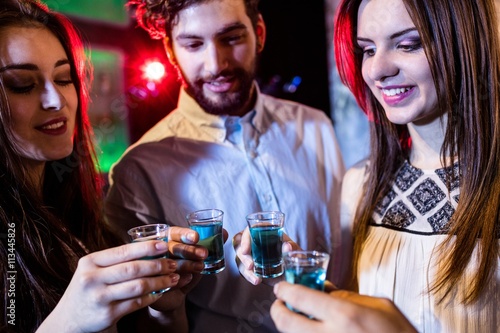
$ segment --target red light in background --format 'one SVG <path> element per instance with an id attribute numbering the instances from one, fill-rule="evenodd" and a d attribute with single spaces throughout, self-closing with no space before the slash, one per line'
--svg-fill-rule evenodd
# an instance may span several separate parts
<path id="1" fill-rule="evenodd" d="M 141 68 L 143 72 L 143 78 L 144 78 L 150 82 L 158 82 L 162 80 L 165 76 L 166 74 L 165 66 L 160 62 L 155 60 L 154 61 L 150 61 L 148 62 Z"/>

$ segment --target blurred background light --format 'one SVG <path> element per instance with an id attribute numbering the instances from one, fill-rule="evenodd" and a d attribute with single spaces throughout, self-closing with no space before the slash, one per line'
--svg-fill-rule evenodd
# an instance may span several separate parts
<path id="1" fill-rule="evenodd" d="M 150 61 L 146 62 L 142 68 L 143 74 L 143 78 L 147 80 L 149 82 L 158 82 L 162 80 L 165 76 L 166 74 L 165 66 L 160 62 L 156 60 L 152 60 L 154 61 Z"/>

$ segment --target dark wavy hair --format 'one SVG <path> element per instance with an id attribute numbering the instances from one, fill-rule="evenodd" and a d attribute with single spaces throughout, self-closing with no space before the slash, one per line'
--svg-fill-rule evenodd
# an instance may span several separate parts
<path id="1" fill-rule="evenodd" d="M 134 9 L 136 18 L 139 25 L 150 34 L 151 38 L 156 39 L 161 39 L 165 37 L 171 37 L 172 26 L 176 24 L 178 13 L 184 9 L 192 6 L 218 0 L 129 0 L 127 6 Z M 258 8 L 259 0 L 240 0 L 244 1 L 246 12 L 252 23 L 254 30 L 256 28 L 259 12 Z"/>
<path id="2" fill-rule="evenodd" d="M 460 176 L 460 198 L 457 209 L 451 219 L 450 235 L 443 245 L 441 256 L 445 267 L 435 282 L 433 291 L 443 290 L 445 297 L 465 275 L 467 265 L 477 257 L 473 250 L 479 245 L 478 270 L 464 302 L 472 302 L 478 299 L 498 268 L 500 227 L 500 50 L 496 12 L 493 0 L 449 0 L 445 1 L 425 0 L 402 0 L 420 35 L 437 91 L 439 108 L 447 113 L 448 117 L 444 142 L 441 152 L 443 163 L 446 164 L 446 155 L 458 157 Z M 361 0 L 343 0 L 338 7 L 334 31 L 335 57 L 341 79 L 352 92 L 360 106 L 371 120 L 371 158 L 368 168 L 368 178 L 364 185 L 363 194 L 355 215 L 355 229 L 354 270 L 356 269 L 363 244 L 367 236 L 369 223 L 376 204 L 381 200 L 390 186 L 401 160 L 407 157 L 411 144 L 407 127 L 391 123 L 386 116 L 384 110 L 365 83 L 361 74 L 362 52 L 357 45 L 357 15 Z"/>
<path id="3" fill-rule="evenodd" d="M 96 168 L 96 160 L 91 138 L 91 130 L 86 111 L 89 100 L 85 80 L 90 77 L 90 67 L 85 58 L 83 44 L 78 33 L 68 19 L 61 15 L 50 11 L 36 0 L 3 0 L 0 9 L 0 33 L 7 27 L 17 26 L 49 29 L 58 39 L 65 50 L 71 65 L 71 75 L 79 100 L 76 117 L 73 152 L 67 157 L 60 160 L 47 162 L 45 166 L 42 197 L 36 192 L 34 184 L 29 181 L 28 170 L 21 160 L 19 151 L 16 146 L 11 127 L 9 106 L 4 87 L 0 79 L 0 189 L 0 232 L 3 236 L 0 243 L 0 270 L 2 274 L 0 305 L 2 312 L 0 326 L 1 332 L 33 332 L 53 309 L 63 294 L 71 279 L 79 258 L 90 252 L 108 247 L 113 241 L 103 222 L 101 181 Z M 8 295 L 10 287 L 6 279 L 8 271 L 16 271 L 15 296 L 17 318 L 15 326 L 8 325 L 8 302 L 12 297 Z M 15 253 L 15 268 L 8 266 L 9 259 L 13 259 Z"/>

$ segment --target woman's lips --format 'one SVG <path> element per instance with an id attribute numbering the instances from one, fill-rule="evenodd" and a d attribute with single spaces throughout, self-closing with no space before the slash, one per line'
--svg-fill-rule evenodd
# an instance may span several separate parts
<path id="1" fill-rule="evenodd" d="M 42 125 L 36 127 L 37 130 L 43 133 L 50 135 L 60 135 L 65 133 L 67 129 L 67 120 L 64 118 L 59 118 L 47 122 Z"/>
<path id="2" fill-rule="evenodd" d="M 396 87 L 392 88 L 383 88 L 381 89 L 382 95 L 382 97 L 385 103 L 390 106 L 394 106 L 399 104 L 401 103 L 409 97 L 411 96 L 414 91 L 414 87 Z"/>

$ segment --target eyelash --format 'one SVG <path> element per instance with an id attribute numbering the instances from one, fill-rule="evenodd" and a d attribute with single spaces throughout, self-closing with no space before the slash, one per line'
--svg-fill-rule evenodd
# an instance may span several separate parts
<path id="1" fill-rule="evenodd" d="M 73 84 L 73 80 L 69 79 L 70 80 L 58 80 L 54 82 L 60 86 L 64 86 L 63 87 Z"/>
<path id="2" fill-rule="evenodd" d="M 28 94 L 35 88 L 35 84 L 29 84 L 31 85 L 23 86 L 8 86 L 8 89 L 12 92 L 16 94 L 23 94 L 27 95 Z M 54 81 L 58 86 L 65 87 L 69 85 L 73 84 L 73 80 L 69 79 L 71 80 L 58 80 Z"/>
<path id="3" fill-rule="evenodd" d="M 243 41 L 244 35 L 242 34 L 234 36 L 229 36 L 222 39 L 220 40 L 224 43 L 223 44 L 229 45 L 238 44 L 242 39 Z M 200 42 L 196 42 L 192 43 L 188 43 L 183 47 L 190 51 L 194 51 L 201 47 L 204 44 Z"/>
<path id="4" fill-rule="evenodd" d="M 185 47 L 187 50 L 195 50 L 199 48 L 202 44 L 200 43 L 189 43 L 191 44 L 186 44 Z"/>
<path id="5" fill-rule="evenodd" d="M 416 41 L 410 44 L 400 44 L 398 47 L 402 48 L 410 52 L 418 50 L 422 48 L 422 44 L 420 41 Z"/>
<path id="6" fill-rule="evenodd" d="M 237 35 L 235 36 L 231 36 L 224 39 L 226 43 L 230 44 L 232 43 L 236 43 L 240 41 L 241 39 L 242 41 L 243 35 Z"/>
<path id="7" fill-rule="evenodd" d="M 32 84 L 28 86 L 9 86 L 8 89 L 12 92 L 16 94 L 23 94 L 27 95 L 28 94 L 32 91 L 35 86 L 36 85 Z"/>
<path id="8" fill-rule="evenodd" d="M 411 44 L 398 44 L 397 48 L 407 52 L 413 52 L 421 49 L 423 44 L 419 41 L 417 41 Z M 372 56 L 374 53 L 376 48 L 362 48 L 362 53 L 366 56 Z"/>

